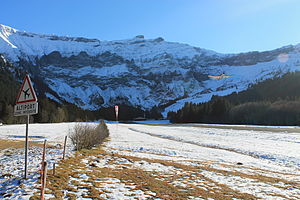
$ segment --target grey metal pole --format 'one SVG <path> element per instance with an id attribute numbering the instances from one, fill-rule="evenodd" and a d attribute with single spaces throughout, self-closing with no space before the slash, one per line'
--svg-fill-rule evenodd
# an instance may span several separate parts
<path id="1" fill-rule="evenodd" d="M 24 178 L 27 179 L 28 169 L 27 171 L 28 156 L 28 131 L 29 119 L 29 115 L 27 115 L 26 131 L 26 135 L 25 148 L 25 171 Z"/>

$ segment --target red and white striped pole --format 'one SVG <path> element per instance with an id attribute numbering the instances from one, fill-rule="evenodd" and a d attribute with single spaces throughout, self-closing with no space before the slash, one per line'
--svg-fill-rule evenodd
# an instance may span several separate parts
<path id="1" fill-rule="evenodd" d="M 115 109 L 116 121 L 118 121 L 118 120 L 119 106 L 117 105 L 115 105 Z"/>

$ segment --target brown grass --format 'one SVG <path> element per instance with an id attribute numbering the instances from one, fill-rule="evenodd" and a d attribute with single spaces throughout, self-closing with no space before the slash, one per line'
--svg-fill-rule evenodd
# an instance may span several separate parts
<path id="1" fill-rule="evenodd" d="M 123 166 L 122 170 L 109 168 L 99 168 L 81 164 L 77 161 L 85 157 L 92 155 L 102 159 L 106 156 L 110 156 L 113 158 L 110 164 L 118 164 L 112 161 L 120 158 L 124 159 L 125 158 L 134 161 L 144 161 L 160 163 L 164 165 L 177 167 L 184 170 L 188 170 L 192 173 L 196 174 L 193 168 L 186 166 L 162 160 L 141 159 L 141 158 L 129 156 L 125 157 L 122 155 L 108 153 L 99 149 L 88 151 L 84 150 L 73 158 L 68 159 L 57 168 L 57 175 L 53 176 L 49 176 L 49 182 L 48 187 L 58 199 L 63 198 L 63 190 L 74 191 L 74 188 L 79 189 L 84 188 L 88 190 L 86 198 L 101 199 L 100 194 L 108 191 L 99 191 L 100 182 L 104 178 L 118 178 L 121 182 L 129 184 L 134 184 L 136 188 L 145 191 L 151 191 L 156 193 L 155 197 L 163 199 L 186 199 L 190 196 L 219 199 L 233 199 L 231 198 L 255 199 L 255 197 L 251 195 L 237 192 L 224 185 L 220 185 L 213 182 L 216 186 L 220 187 L 218 191 L 212 188 L 208 191 L 195 186 L 187 188 L 176 186 L 171 182 L 178 179 L 190 178 L 183 175 L 174 175 L 168 179 L 155 172 L 147 172 L 140 169 L 136 169 Z M 85 183 L 91 183 L 93 187 L 89 186 L 82 181 L 81 182 L 75 181 L 71 181 L 71 187 L 68 183 L 71 177 L 78 178 L 80 177 L 79 172 L 74 170 L 84 169 L 82 173 L 86 173 L 89 178 Z M 211 182 L 210 180 L 198 175 L 198 177 L 206 181 Z M 88 169 L 92 167 L 92 171 Z"/>
<path id="2" fill-rule="evenodd" d="M 190 196 L 207 198 L 220 199 L 230 199 L 234 198 L 251 199 L 256 199 L 254 196 L 236 191 L 229 188 L 228 186 L 219 184 L 199 174 L 200 170 L 196 167 L 180 164 L 164 160 L 152 159 L 141 158 L 130 156 L 125 157 L 117 154 L 113 154 L 114 157 L 120 157 L 128 159 L 132 161 L 146 161 L 150 163 L 159 163 L 166 166 L 172 166 L 178 169 L 185 171 L 188 175 L 171 175 L 173 177 L 165 178 L 159 174 L 155 174 L 152 172 L 147 172 L 137 169 L 122 169 L 122 171 L 118 170 L 114 173 L 116 177 L 121 180 L 126 176 L 125 180 L 130 180 L 140 187 L 138 188 L 144 191 L 146 187 L 157 194 L 156 197 L 164 199 L 186 199 Z M 180 179 L 191 180 L 190 174 L 197 175 L 197 179 L 201 179 L 206 181 L 208 183 L 212 183 L 217 187 L 213 188 L 208 187 L 208 191 L 204 189 L 191 185 L 188 189 L 183 187 L 175 186 L 169 183 Z M 158 178 L 165 179 L 162 181 L 158 180 Z M 141 176 L 137 176 L 138 173 Z"/>
<path id="3" fill-rule="evenodd" d="M 25 148 L 25 138 L 24 141 L 8 139 L 0 139 L 0 150 L 11 148 L 19 149 L 20 148 Z M 29 147 L 33 146 L 37 147 L 41 147 L 42 149 L 44 142 L 42 141 L 29 141 Z M 63 147 L 60 147 L 52 145 L 47 144 L 47 148 L 56 149 L 60 149 Z"/>
<path id="4" fill-rule="evenodd" d="M 8 139 L 0 139 L 0 150 L 1 150 L 9 148 L 24 148 L 25 145 L 25 141 L 14 140 Z M 32 146 L 43 147 L 43 143 L 39 141 L 29 141 L 29 146 Z"/>
<path id="5" fill-rule="evenodd" d="M 232 170 L 222 170 L 211 167 L 216 164 L 221 165 L 220 163 L 199 162 L 191 161 L 196 165 L 182 164 L 165 160 L 141 158 L 132 156 L 126 156 L 115 153 L 110 153 L 105 151 L 100 148 L 89 150 L 83 150 L 76 153 L 74 157 L 67 159 L 59 164 L 56 170 L 56 174 L 54 177 L 49 169 L 47 189 L 51 193 L 55 195 L 55 199 L 64 199 L 62 198 L 74 199 L 78 198 L 71 192 L 77 192 L 81 189 L 86 189 L 88 192 L 81 197 L 96 199 L 103 199 L 100 194 L 107 194 L 111 191 L 100 187 L 108 178 L 114 178 L 119 180 L 127 186 L 134 185 L 135 189 L 129 189 L 134 193 L 135 190 L 141 190 L 145 192 L 155 192 L 155 198 L 159 198 L 168 200 L 179 199 L 185 199 L 198 197 L 229 200 L 234 198 L 241 199 L 259 199 L 252 195 L 234 190 L 227 186 L 214 181 L 201 174 L 202 170 L 229 177 L 236 176 L 243 178 L 248 178 L 256 182 L 260 182 L 272 185 L 281 189 L 285 189 L 273 184 L 280 182 L 285 183 L 287 187 L 291 186 L 300 187 L 299 183 L 289 181 L 279 178 L 259 174 L 255 174 L 255 169 L 251 168 L 254 172 L 253 174 L 239 172 L 239 168 L 242 168 L 246 166 L 240 166 L 224 164 L 224 166 Z M 136 168 L 131 164 L 141 161 L 151 163 L 160 163 L 161 165 L 168 166 L 175 168 L 178 173 L 151 171 L 145 171 L 140 168 Z M 98 168 L 96 164 L 106 157 L 110 158 L 105 168 Z M 186 183 L 186 187 L 174 184 L 179 181 Z M 81 179 L 83 173 L 89 178 L 86 180 Z M 267 194 L 283 198 L 286 197 L 276 194 Z M 86 164 L 79 162 L 83 159 L 88 160 Z M 200 181 L 203 183 L 195 186 L 196 181 Z M 120 160 L 127 160 L 128 162 L 121 163 Z M 78 178 L 82 180 L 72 180 L 72 178 Z M 66 196 L 63 194 L 66 190 Z M 113 164 L 116 168 L 111 167 Z"/>

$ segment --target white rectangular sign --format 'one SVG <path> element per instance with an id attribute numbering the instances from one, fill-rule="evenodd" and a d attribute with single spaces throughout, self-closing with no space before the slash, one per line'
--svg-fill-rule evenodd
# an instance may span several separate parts
<path id="1" fill-rule="evenodd" d="M 31 115 L 37 114 L 38 112 L 38 102 L 29 102 L 27 103 L 23 103 L 15 105 L 14 110 L 14 116 Z"/>

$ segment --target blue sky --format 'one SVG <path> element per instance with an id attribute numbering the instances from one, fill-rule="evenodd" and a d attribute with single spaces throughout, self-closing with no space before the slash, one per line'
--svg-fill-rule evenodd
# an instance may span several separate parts
<path id="1" fill-rule="evenodd" d="M 148 38 L 162 37 L 169 41 L 185 43 L 195 46 L 212 50 L 223 53 L 234 53 L 250 51 L 259 51 L 275 49 L 287 45 L 300 43 L 300 0 L 294 0 L 84 0 L 11 0 L 1 2 L 0 17 L 0 24 L 6 25 L 29 32 L 96 38 L 102 40 L 110 40 L 127 39 L 141 34 Z"/>

